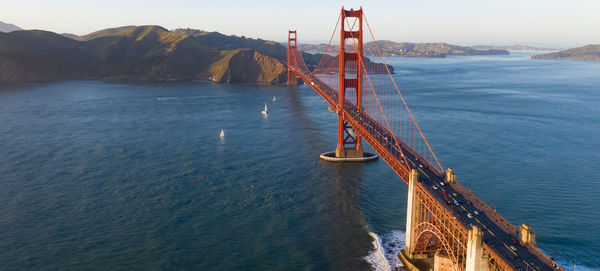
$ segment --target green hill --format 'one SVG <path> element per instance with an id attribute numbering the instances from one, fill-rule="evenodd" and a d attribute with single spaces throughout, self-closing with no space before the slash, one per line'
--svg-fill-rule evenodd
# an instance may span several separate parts
<path id="1" fill-rule="evenodd" d="M 218 39 L 204 43 L 201 37 L 182 31 L 169 31 L 159 26 L 126 26 L 98 31 L 75 39 L 45 31 L 16 31 L 9 33 L 0 33 L 0 82 L 48 81 L 55 80 L 176 80 L 211 79 L 217 82 L 268 82 L 277 83 L 285 81 L 286 67 L 281 62 L 278 54 L 266 55 L 244 43 L 232 45 L 230 49 L 216 46 Z M 224 44 L 229 44 L 237 39 L 226 38 Z M 262 47 L 257 43 L 255 47 L 268 52 L 267 47 Z M 239 50 L 239 48 L 251 48 L 246 50 Z"/>
<path id="2" fill-rule="evenodd" d="M 600 43 L 595 45 L 588 45 L 576 48 L 569 49 L 557 52 L 532 56 L 531 59 L 556 59 L 577 60 L 581 60 L 600 61 Z"/>

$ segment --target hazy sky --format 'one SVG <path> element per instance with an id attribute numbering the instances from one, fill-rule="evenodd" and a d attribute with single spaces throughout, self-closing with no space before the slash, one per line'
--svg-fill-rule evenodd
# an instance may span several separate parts
<path id="1" fill-rule="evenodd" d="M 358 8 L 362 5 L 376 38 L 398 41 L 425 42 L 442 41 L 464 45 L 487 44 L 522 44 L 542 46 L 572 47 L 592 43 L 600 43 L 600 0 L 416 0 L 374 1 L 304 0 L 299 1 L 277 0 L 218 1 L 152 0 L 0 0 L 0 21 L 15 24 L 26 29 L 42 29 L 61 33 L 66 32 L 80 35 L 104 28 L 128 25 L 158 24 L 168 29 L 186 27 L 281 41 L 287 40 L 287 29 L 298 29 L 300 42 L 325 41 L 329 39 L 341 6 Z"/>

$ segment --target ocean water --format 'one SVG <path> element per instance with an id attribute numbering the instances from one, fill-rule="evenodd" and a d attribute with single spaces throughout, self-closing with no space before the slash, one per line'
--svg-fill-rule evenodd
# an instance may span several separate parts
<path id="1" fill-rule="evenodd" d="M 307 86 L 290 87 L 266 85 L 216 85 L 205 82 L 161 83 L 64 82 L 39 84 L 0 85 L 0 270 L 290 270 L 393 270 L 402 266 L 393 255 L 403 246 L 407 187 L 383 161 L 361 164 L 335 164 L 319 161 L 318 154 L 335 149 L 337 120 L 324 101 Z M 486 203 L 495 205 L 499 213 L 514 224 L 531 223 L 541 249 L 571 270 L 576 261 L 578 270 L 600 269 L 600 176 L 600 62 L 534 61 L 519 53 L 508 56 L 451 57 L 443 59 L 387 58 L 396 69 L 395 79 L 443 166 L 455 169 L 459 181 L 466 185 Z M 259 113 L 267 102 L 271 113 L 266 118 Z M 221 128 L 225 131 L 224 141 L 218 138 Z"/>

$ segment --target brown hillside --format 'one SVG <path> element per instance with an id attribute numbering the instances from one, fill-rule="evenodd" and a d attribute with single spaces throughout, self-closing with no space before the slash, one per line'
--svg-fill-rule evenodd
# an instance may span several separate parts
<path id="1" fill-rule="evenodd" d="M 0 82 L 15 82 L 61 80 L 186 80 L 220 78 L 214 82 L 280 82 L 279 76 L 285 74 L 286 68 L 278 59 L 250 50 L 224 50 L 203 44 L 196 36 L 180 31 L 170 31 L 158 26 L 129 26 L 98 31 L 82 37 L 80 41 L 69 38 L 48 31 L 17 31 L 6 34 L 0 32 Z"/>
<path id="2" fill-rule="evenodd" d="M 213 81 L 221 83 L 254 82 L 259 82 L 282 83 L 286 81 L 287 77 L 286 68 L 282 63 L 271 57 L 263 55 L 255 50 L 236 50 L 226 51 L 222 53 L 223 57 L 217 62 L 211 66 L 209 72 Z"/>

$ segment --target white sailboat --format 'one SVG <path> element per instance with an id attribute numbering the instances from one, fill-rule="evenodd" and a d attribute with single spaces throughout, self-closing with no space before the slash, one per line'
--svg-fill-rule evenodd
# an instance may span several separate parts
<path id="1" fill-rule="evenodd" d="M 225 135 L 224 131 L 222 128 L 219 136 L 221 139 L 224 139 Z"/>
<path id="2" fill-rule="evenodd" d="M 274 96 L 272 100 L 272 102 L 276 102 L 276 97 Z"/>
<path id="3" fill-rule="evenodd" d="M 262 114 L 267 115 L 268 114 L 268 110 L 267 105 L 266 103 L 263 111 L 261 111 Z"/>

